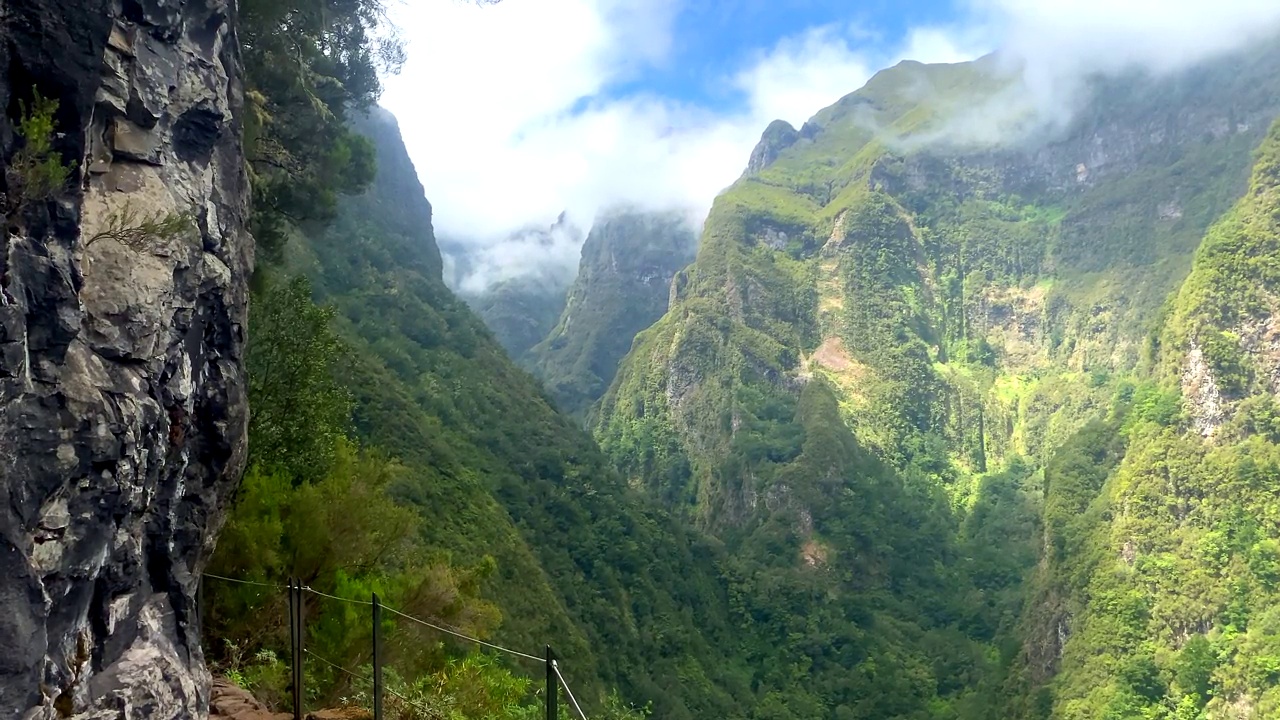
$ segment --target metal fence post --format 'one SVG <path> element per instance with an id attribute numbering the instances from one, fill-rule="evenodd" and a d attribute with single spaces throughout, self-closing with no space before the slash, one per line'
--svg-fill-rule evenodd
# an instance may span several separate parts
<path id="1" fill-rule="evenodd" d="M 546 676 L 546 720 L 557 720 L 558 712 L 557 708 L 558 692 L 558 684 L 555 673 L 555 669 L 553 665 L 555 657 L 554 652 L 549 644 L 545 648 Z"/>
<path id="2" fill-rule="evenodd" d="M 302 690 L 303 682 L 303 640 L 302 636 L 303 628 L 302 588 L 299 582 L 294 578 L 290 578 L 288 587 L 289 595 L 290 642 L 291 648 L 293 716 L 295 720 L 302 720 L 303 714 L 303 694 Z"/>
<path id="3" fill-rule="evenodd" d="M 382 696 L 383 692 L 382 681 L 382 669 L 380 640 L 381 624 L 381 607 L 377 593 L 372 593 L 372 609 L 373 637 L 372 643 L 373 653 L 373 706 L 374 720 L 383 720 L 383 713 Z"/>

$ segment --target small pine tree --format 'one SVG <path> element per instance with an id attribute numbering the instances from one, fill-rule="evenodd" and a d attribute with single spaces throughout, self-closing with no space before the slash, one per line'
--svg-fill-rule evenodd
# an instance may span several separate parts
<path id="1" fill-rule="evenodd" d="M 37 90 L 30 106 L 20 102 L 21 117 L 16 132 L 21 144 L 5 171 L 6 193 L 4 199 L 5 215 L 11 217 L 32 203 L 50 200 L 65 185 L 76 166 L 75 162 L 64 164 L 61 154 L 54 150 L 55 124 L 54 119 L 58 106 L 57 100 L 43 98 Z"/>

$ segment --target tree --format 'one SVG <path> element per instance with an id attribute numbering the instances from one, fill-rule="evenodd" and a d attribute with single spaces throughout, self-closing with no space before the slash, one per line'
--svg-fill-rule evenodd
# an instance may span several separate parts
<path id="1" fill-rule="evenodd" d="M 338 443 L 346 431 L 352 407 L 350 393 L 337 381 L 335 370 L 346 349 L 331 327 L 333 310 L 312 304 L 310 283 L 303 277 L 267 289 L 256 297 L 250 324 L 251 341 L 247 359 L 252 417 L 250 430 L 252 462 L 269 472 L 280 473 L 294 484 L 324 476 L 335 457 Z"/>
<path id="2" fill-rule="evenodd" d="M 396 73 L 404 62 L 403 44 L 387 17 L 383 0 L 247 0 L 241 4 L 241 33 L 249 109 L 245 135 L 254 202 L 252 229 L 260 247 L 269 260 L 279 255 L 288 225 L 332 219 L 339 195 L 360 193 L 373 181 L 374 155 L 371 144 L 346 126 L 347 113 L 368 110 L 381 94 L 380 73 Z"/>

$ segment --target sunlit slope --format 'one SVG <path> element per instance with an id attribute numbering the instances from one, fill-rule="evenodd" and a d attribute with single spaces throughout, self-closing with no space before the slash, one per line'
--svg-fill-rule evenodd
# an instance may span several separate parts
<path id="1" fill-rule="evenodd" d="M 1258 151 L 1252 181 L 1242 199 L 1209 230 L 1159 332 L 1154 377 L 1118 393 L 1116 407 L 1063 446 L 1046 470 L 1045 560 L 1033 585 L 1033 611 L 1026 616 L 1026 643 L 1009 687 L 1017 717 L 1080 720 L 1103 717 L 1215 718 L 1267 718 L 1280 713 L 1275 660 L 1280 619 L 1280 509 L 1275 498 L 1280 476 L 1280 410 L 1276 403 L 1280 354 L 1274 344 L 1280 260 L 1280 127 L 1276 125 Z"/>
<path id="2" fill-rule="evenodd" d="M 1133 77 L 1096 83 L 1065 128 L 1040 112 L 994 58 L 958 65 L 902 64 L 878 74 L 862 89 L 819 113 L 799 131 L 778 123 L 768 129 L 745 176 L 718 199 L 710 213 L 696 262 L 676 279 L 675 304 L 664 318 L 640 337 L 603 405 L 597 435 L 622 469 L 701 515 L 721 493 L 713 476 L 744 423 L 760 419 L 766 402 L 745 395 L 794 395 L 810 376 L 824 375 L 836 386 L 844 418 L 860 439 L 902 470 L 915 463 L 937 478 L 980 471 L 1015 455 L 1041 457 L 1079 424 L 1112 374 L 1137 368 L 1163 303 L 1185 275 L 1199 238 L 1245 189 L 1252 150 L 1280 105 L 1280 51 L 1267 47 L 1168 78 Z"/>
<path id="3" fill-rule="evenodd" d="M 778 122 L 768 127 L 741 180 L 715 200 L 695 262 L 674 279 L 671 311 L 637 338 L 599 410 L 596 439 L 628 479 L 725 542 L 730 556 L 754 578 L 770 577 L 775 592 L 812 592 L 791 611 L 815 616 L 809 630 L 831 644 L 842 624 L 813 610 L 832 605 L 883 653 L 831 658 L 831 646 L 775 637 L 777 647 L 806 671 L 818 702 L 829 708 L 857 708 L 850 717 L 987 717 L 991 707 L 1034 701 L 1045 676 L 1025 686 L 1019 656 L 1030 626 L 1019 619 L 1045 599 L 1027 586 L 1043 550 L 1045 463 L 1091 419 L 1107 415 L 1160 365 L 1158 349 L 1167 298 L 1180 287 L 1207 228 L 1247 192 L 1253 151 L 1280 110 L 1280 47 L 1271 44 L 1173 76 L 1128 76 L 1089 84 L 1069 117 L 1048 115 L 993 58 L 955 66 L 898 65 L 797 129 Z M 900 707 L 856 701 L 869 687 L 828 686 L 826 673 L 864 679 L 884 669 L 894 655 L 937 659 Z"/>

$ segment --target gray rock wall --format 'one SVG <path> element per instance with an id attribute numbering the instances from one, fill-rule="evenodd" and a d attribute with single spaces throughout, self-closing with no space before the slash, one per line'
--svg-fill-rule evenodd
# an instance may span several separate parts
<path id="1" fill-rule="evenodd" d="M 15 122 L 33 90 L 58 99 L 56 150 L 78 163 L 72 180 L 57 198 L 12 208 L 0 253 L 0 718 L 109 717 L 187 718 L 207 715 L 208 679 L 201 652 L 194 595 L 227 501 L 244 465 L 247 423 L 243 355 L 252 241 L 245 230 L 248 190 L 240 144 L 240 69 L 233 27 L 234 0 L 0 0 L 0 147 L 8 160 L 16 150 Z M 102 231 L 184 213 L 194 219 L 189 231 L 127 244 Z"/>

